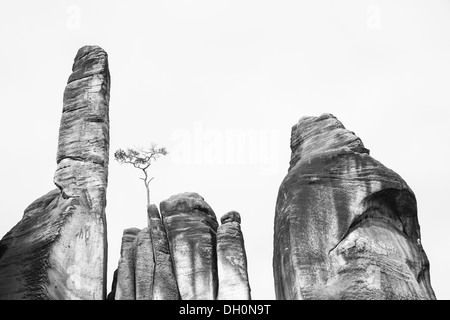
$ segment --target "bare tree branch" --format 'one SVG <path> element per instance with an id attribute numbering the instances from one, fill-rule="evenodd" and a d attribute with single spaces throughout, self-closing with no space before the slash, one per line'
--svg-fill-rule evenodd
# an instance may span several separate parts
<path id="1" fill-rule="evenodd" d="M 155 143 L 151 143 L 150 147 L 145 149 L 141 147 L 127 148 L 126 151 L 122 149 L 118 149 L 114 154 L 115 160 L 122 164 L 130 164 L 134 167 L 143 171 L 144 175 L 144 178 L 140 177 L 140 179 L 144 181 L 147 191 L 148 206 L 150 205 L 149 184 L 155 177 L 149 178 L 147 172 L 153 162 L 155 162 L 159 157 L 167 154 L 167 151 L 165 147 L 158 147 Z"/>

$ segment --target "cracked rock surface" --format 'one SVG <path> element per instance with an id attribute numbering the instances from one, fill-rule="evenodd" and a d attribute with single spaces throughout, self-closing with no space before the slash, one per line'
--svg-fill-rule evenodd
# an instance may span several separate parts
<path id="1" fill-rule="evenodd" d="M 430 281 L 428 259 L 422 246 L 416 201 L 413 191 L 399 175 L 371 157 L 360 139 L 331 114 L 324 114 L 319 117 L 304 117 L 292 128 L 291 141 L 291 158 L 289 170 L 279 189 L 275 214 L 273 266 L 277 299 L 436 299 Z"/>

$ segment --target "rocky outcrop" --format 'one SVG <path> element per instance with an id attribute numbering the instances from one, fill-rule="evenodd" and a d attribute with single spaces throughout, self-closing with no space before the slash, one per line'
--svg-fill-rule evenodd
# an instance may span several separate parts
<path id="1" fill-rule="evenodd" d="M 146 227 L 139 232 L 136 239 L 135 250 L 135 274 L 136 300 L 153 300 L 154 267 L 155 267 L 150 229 Z"/>
<path id="2" fill-rule="evenodd" d="M 135 275 L 125 282 L 131 286 L 135 285 L 136 292 L 142 291 L 141 297 L 137 293 L 134 299 L 151 300 L 182 300 L 250 299 L 250 289 L 247 272 L 247 263 L 243 237 L 240 227 L 240 214 L 234 211 L 222 216 L 222 226 L 218 229 L 215 213 L 198 193 L 183 193 L 171 197 L 160 204 L 162 220 L 157 207 L 153 204 L 148 207 L 148 216 L 149 226 L 140 231 L 136 231 L 137 238 L 129 241 L 131 247 L 137 252 L 128 254 L 122 250 L 120 259 L 117 286 L 113 284 L 109 299 L 125 299 L 118 294 L 118 286 L 121 280 L 120 268 L 122 261 L 135 260 L 126 265 L 134 269 Z M 149 246 L 149 242 L 154 244 L 152 251 Z"/>
<path id="3" fill-rule="evenodd" d="M 148 209 L 149 228 L 150 228 L 154 244 L 155 260 L 155 272 L 153 288 L 153 300 L 176 300 L 180 299 L 178 287 L 173 266 L 173 260 L 170 251 L 167 235 L 160 216 L 158 209 L 153 203 Z"/>
<path id="4" fill-rule="evenodd" d="M 289 171 L 280 187 L 276 206 L 274 236 L 274 254 L 273 261 L 276 295 L 277 299 L 436 299 L 430 283 L 428 259 L 422 247 L 414 193 L 400 176 L 370 156 L 369 151 L 354 133 L 349 131 L 332 115 L 326 114 L 319 117 L 304 117 L 292 128 L 291 143 L 292 152 Z"/>
<path id="5" fill-rule="evenodd" d="M 219 286 L 217 300 L 250 300 L 251 298 L 247 270 L 247 261 L 243 236 L 240 225 L 241 221 L 240 213 L 232 211 L 221 217 L 221 225 L 217 231 L 217 259 Z"/>
<path id="6" fill-rule="evenodd" d="M 216 233 L 218 225 L 214 211 L 210 207 L 198 193 L 184 193 L 175 195 L 160 203 L 160 208 L 168 238 L 174 266 L 174 270 L 181 298 L 184 300 L 212 300 L 216 299 L 218 286 L 217 271 L 216 248 Z"/>
<path id="7" fill-rule="evenodd" d="M 118 267 L 117 278 L 117 286 L 115 292 L 115 300 L 136 300 L 135 268 L 136 264 L 135 262 L 136 250 L 136 239 L 138 235 L 141 230 L 137 228 L 129 228 L 124 230 L 122 238 L 121 250 L 121 254 Z"/>
<path id="8" fill-rule="evenodd" d="M 153 204 L 147 208 L 148 216 L 148 227 L 141 230 L 134 228 L 125 229 L 122 241 L 121 256 L 119 262 L 117 277 L 117 284 L 113 283 L 112 290 L 107 299 L 116 300 L 177 300 L 180 298 L 173 268 L 173 265 L 166 233 L 159 214 L 158 208 Z"/>
<path id="9" fill-rule="evenodd" d="M 60 127 L 57 155 L 57 165 L 54 181 L 58 188 L 48 193 L 35 201 L 25 210 L 22 220 L 6 234 L 0 242 L 0 299 L 104 299 L 106 295 L 106 272 L 107 250 L 105 209 L 108 167 L 109 139 L 109 122 L 108 113 L 110 80 L 107 55 L 104 50 L 96 46 L 84 46 L 78 52 L 64 93 L 63 110 Z"/>

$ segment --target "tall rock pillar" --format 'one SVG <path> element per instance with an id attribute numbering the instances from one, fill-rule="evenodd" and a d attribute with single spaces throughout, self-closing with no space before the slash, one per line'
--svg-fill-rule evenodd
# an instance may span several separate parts
<path id="1" fill-rule="evenodd" d="M 27 208 L 21 221 L 6 234 L 0 242 L 0 299 L 104 299 L 106 295 L 106 278 L 107 248 L 105 211 L 109 153 L 109 98 L 110 80 L 107 53 L 98 46 L 84 46 L 78 52 L 64 93 L 63 110 L 60 127 L 57 155 L 57 164 L 54 181 L 58 188 L 38 199 Z"/>
<path id="2" fill-rule="evenodd" d="M 115 291 L 115 300 L 136 300 L 136 256 L 137 238 L 141 230 L 137 228 L 128 228 L 123 231 L 121 249 L 121 253 L 117 271 L 117 279 Z"/>
<path id="3" fill-rule="evenodd" d="M 171 253 L 177 282 L 181 300 L 216 300 L 218 283 L 217 272 L 216 245 L 216 234 L 218 225 L 214 211 L 210 207 L 198 193 L 183 193 L 175 195 L 160 203 L 160 208 L 169 243 Z"/>
<path id="4" fill-rule="evenodd" d="M 247 268 L 247 260 L 244 243 L 244 240 L 240 225 L 241 221 L 240 214 L 235 211 L 231 211 L 221 217 L 221 225 L 218 229 L 217 234 L 217 258 L 219 286 L 217 300 L 249 300 L 251 299 Z"/>

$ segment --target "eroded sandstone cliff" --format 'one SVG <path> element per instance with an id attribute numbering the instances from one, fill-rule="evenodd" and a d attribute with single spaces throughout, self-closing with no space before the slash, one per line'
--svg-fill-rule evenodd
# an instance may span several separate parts
<path id="1" fill-rule="evenodd" d="M 277 299 L 436 299 L 430 283 L 428 259 L 422 247 L 414 193 L 400 176 L 370 156 L 369 151 L 355 134 L 347 130 L 333 115 L 324 114 L 319 117 L 304 117 L 292 128 L 291 143 L 292 152 L 289 170 L 280 187 L 276 206 L 274 236 L 274 249 L 273 266 Z"/>
<path id="2" fill-rule="evenodd" d="M 0 242 L 0 299 L 104 299 L 106 294 L 106 273 L 107 249 L 105 207 L 108 170 L 109 136 L 109 120 L 108 116 L 110 80 L 107 53 L 98 46 L 84 46 L 78 52 L 64 93 L 63 110 L 60 127 L 57 155 L 57 166 L 53 182 L 59 187 L 35 201 L 25 210 L 22 220 L 7 233 Z"/>

